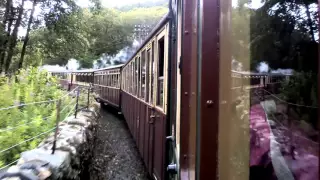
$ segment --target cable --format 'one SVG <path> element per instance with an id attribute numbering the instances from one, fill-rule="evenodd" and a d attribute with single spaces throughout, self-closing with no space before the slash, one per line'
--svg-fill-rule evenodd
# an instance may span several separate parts
<path id="1" fill-rule="evenodd" d="M 318 142 L 312 141 L 312 140 L 298 134 L 299 133 L 291 132 L 288 128 L 288 127 L 284 125 L 275 117 L 273 113 L 271 114 L 274 120 L 279 124 L 280 124 L 280 126 L 284 128 L 284 130 L 289 132 L 298 137 L 308 141 L 314 144 L 319 144 Z"/>
<path id="2" fill-rule="evenodd" d="M 3 108 L 0 108 L 0 111 L 4 110 L 8 110 L 14 108 L 25 106 L 39 104 L 41 104 L 55 102 L 60 99 L 62 99 L 66 97 L 72 93 L 74 91 L 79 88 L 79 86 L 77 87 L 60 98 L 53 100 L 42 101 L 29 103 L 25 103 L 17 105 L 7 107 Z"/>
<path id="3" fill-rule="evenodd" d="M 76 107 L 76 105 L 74 105 L 74 106 L 69 112 L 66 116 L 66 117 L 62 122 L 66 120 L 67 118 L 68 117 L 69 117 L 72 112 Z"/>
<path id="4" fill-rule="evenodd" d="M 2 170 L 6 168 L 19 161 L 19 159 L 16 160 L 0 168 L 0 170 Z"/>
<path id="5" fill-rule="evenodd" d="M 290 132 L 290 130 L 277 119 L 274 115 L 275 114 L 271 114 L 273 117 L 275 121 L 276 119 L 277 123 L 278 123 L 282 126 L 280 127 L 283 127 L 285 131 L 287 131 L 291 133 L 295 136 L 308 141 L 314 144 L 318 144 L 317 145 L 320 143 L 311 140 L 294 132 Z M 288 103 L 287 102 L 281 99 L 276 96 L 274 97 L 280 100 L 280 101 L 284 102 Z M 256 95 L 261 97 L 261 95 L 259 95 L 256 91 L 255 93 Z M 268 93 L 272 95 L 274 95 L 269 92 Z"/>
<path id="6" fill-rule="evenodd" d="M 69 118 L 69 116 L 75 108 L 77 106 L 74 106 L 67 115 L 65 119 L 62 121 L 60 122 L 64 122 L 67 118 L 68 116 Z M 54 139 L 51 141 L 44 144 L 49 144 L 53 142 L 54 140 Z M 60 134 L 59 134 L 56 139 L 58 139 L 59 136 L 60 138 Z M 69 124 L 69 121 L 66 123 Z"/>
<path id="7" fill-rule="evenodd" d="M 63 108 L 60 112 L 62 112 L 68 108 L 72 103 L 74 103 L 75 100 L 73 100 Z"/>
<path id="8" fill-rule="evenodd" d="M 45 101 L 42 101 L 29 103 L 16 105 L 3 108 L 0 108 L 0 111 L 5 110 L 6 110 L 19 107 L 30 105 L 38 104 L 42 104 L 47 103 L 55 102 L 58 100 L 49 100 Z"/>
<path id="9" fill-rule="evenodd" d="M 78 86 L 72 90 L 60 98 L 61 99 L 65 98 L 66 97 L 76 90 L 79 89 L 80 86 Z"/>
<path id="10" fill-rule="evenodd" d="M 10 128 L 6 128 L 0 129 L 0 133 L 3 132 L 10 131 L 18 128 L 29 124 L 36 121 L 37 120 L 33 120 L 24 124 L 20 125 Z M 47 116 L 49 117 L 42 118 L 42 120 L 46 120 L 52 116 Z"/>
<path id="11" fill-rule="evenodd" d="M 310 106 L 297 104 L 291 103 L 281 99 L 275 95 L 268 91 L 264 89 L 263 90 L 265 91 L 269 94 L 277 99 L 282 102 L 292 105 L 300 107 L 304 107 L 317 109 L 319 107 L 314 106 Z"/>
<path id="12" fill-rule="evenodd" d="M 45 132 L 39 134 L 33 137 L 21 142 L 10 147 L 2 150 L 1 149 L 0 154 L 11 149 L 20 145 L 27 142 L 32 140 L 38 137 L 48 133 L 57 128 L 55 127 Z"/>

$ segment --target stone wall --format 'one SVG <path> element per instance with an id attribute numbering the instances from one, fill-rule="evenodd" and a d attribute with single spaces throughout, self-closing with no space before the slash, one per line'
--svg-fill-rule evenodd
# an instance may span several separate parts
<path id="1" fill-rule="evenodd" d="M 42 141 L 36 149 L 31 150 L 21 153 L 21 157 L 16 165 L 12 166 L 4 173 L 0 174 L 0 179 L 40 180 L 49 179 L 55 180 L 58 179 L 89 179 L 86 177 L 88 168 L 87 166 L 90 162 L 93 151 L 93 145 L 95 140 L 97 121 L 99 118 L 99 106 L 96 102 L 88 110 L 84 110 L 78 113 L 77 118 L 73 116 L 69 117 L 59 124 L 55 151 L 52 155 L 52 150 L 54 137 L 54 133 L 50 134 L 46 139 Z"/>

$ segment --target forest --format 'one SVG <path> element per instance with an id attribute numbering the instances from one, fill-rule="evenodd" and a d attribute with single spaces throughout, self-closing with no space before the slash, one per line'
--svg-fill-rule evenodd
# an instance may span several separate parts
<path id="1" fill-rule="evenodd" d="M 102 7 L 101 2 L 97 0 L 91 0 L 91 5 L 85 8 L 78 6 L 75 0 L 6 0 L 0 2 L 0 72 L 4 74 L 14 73 L 19 69 L 31 66 L 40 66 L 45 64 L 54 65 L 66 65 L 69 59 L 74 58 L 80 62 L 80 68 L 91 68 L 94 60 L 98 60 L 101 57 L 113 56 L 118 53 L 121 49 L 131 45 L 134 39 L 133 34 L 134 25 L 141 24 L 152 26 L 167 12 L 166 0 L 152 6 L 149 4 L 137 4 L 121 8 L 108 8 Z"/>
<path id="2" fill-rule="evenodd" d="M 232 32 L 232 54 L 234 62 L 242 63 L 242 70 L 255 72 L 259 71 L 259 64 L 263 63 L 268 66 L 268 70 L 263 72 L 278 72 L 279 69 L 290 69 L 293 73 L 288 82 L 283 82 L 280 95 L 282 99 L 288 102 L 303 105 L 318 106 L 317 93 L 317 78 L 319 58 L 318 48 L 319 46 L 319 25 L 318 0 L 269 0 L 257 1 L 240 0 L 233 4 L 231 20 Z M 313 111 L 313 113 L 300 112 L 305 115 L 304 119 L 308 121 L 315 126 L 317 121 L 317 112 Z"/>

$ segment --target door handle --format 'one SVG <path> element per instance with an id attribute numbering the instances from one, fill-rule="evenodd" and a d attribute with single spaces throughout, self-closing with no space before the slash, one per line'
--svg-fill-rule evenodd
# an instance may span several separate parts
<path id="1" fill-rule="evenodd" d="M 177 168 L 177 164 L 172 164 L 174 163 L 170 164 L 167 166 L 167 171 L 171 174 L 177 174 L 177 170 L 178 172 Z"/>
<path id="2" fill-rule="evenodd" d="M 154 123 L 155 115 L 151 115 L 149 121 L 148 120 L 149 124 L 153 124 Z"/>

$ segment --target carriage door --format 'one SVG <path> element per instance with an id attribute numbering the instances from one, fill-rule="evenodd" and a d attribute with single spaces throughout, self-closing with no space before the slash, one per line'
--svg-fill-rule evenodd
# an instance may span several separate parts
<path id="1" fill-rule="evenodd" d="M 170 113 L 167 137 L 166 139 L 167 143 L 167 161 L 166 163 L 167 179 L 179 179 L 179 163 L 180 135 L 179 137 L 180 131 L 180 120 L 181 88 L 181 75 L 180 71 L 181 55 L 181 32 L 180 34 L 181 26 L 181 7 L 180 5 L 181 1 L 172 1 L 172 10 L 173 18 L 171 27 L 176 27 L 171 31 L 174 37 L 177 37 L 175 44 L 171 39 L 171 52 L 172 52 L 169 56 L 171 57 L 171 61 L 169 62 L 171 66 L 171 74 L 168 75 L 171 80 L 171 86 L 169 91 L 168 89 L 168 93 L 170 93 L 170 99 L 167 100 L 170 105 Z"/>

